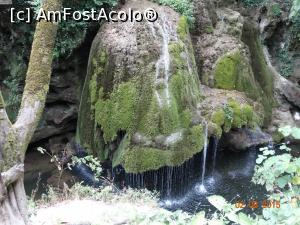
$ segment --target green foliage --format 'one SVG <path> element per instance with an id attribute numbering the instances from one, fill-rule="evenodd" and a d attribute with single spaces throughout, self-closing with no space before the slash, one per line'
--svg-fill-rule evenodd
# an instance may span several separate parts
<path id="1" fill-rule="evenodd" d="M 276 4 L 272 4 L 271 8 L 271 12 L 273 17 L 280 17 L 282 13 L 281 9 L 279 4 L 275 3 Z"/>
<path id="2" fill-rule="evenodd" d="M 58 189 L 60 186 L 61 178 L 65 170 L 70 169 L 71 169 L 71 164 L 69 163 L 65 164 L 63 159 L 56 154 L 50 153 L 45 149 L 41 147 L 38 147 L 37 150 L 38 151 L 42 154 L 44 154 L 50 157 L 50 162 L 53 163 L 58 171 L 59 175 L 59 178 L 57 184 Z M 66 152 L 64 149 L 63 154 L 65 156 L 66 156 Z"/>
<path id="3" fill-rule="evenodd" d="M 14 52 L 9 56 L 14 57 L 6 64 L 6 68 L 10 73 L 8 77 L 3 81 L 3 83 L 9 91 L 9 95 L 8 93 L 5 95 L 7 112 L 11 120 L 13 121 L 16 119 L 18 110 L 21 102 L 22 96 L 23 85 L 22 83 L 24 79 L 26 72 L 27 68 L 26 64 L 25 64 L 22 56 L 17 53 Z"/>
<path id="4" fill-rule="evenodd" d="M 288 137 L 290 136 L 295 139 L 300 140 L 300 128 L 288 126 L 286 126 L 281 128 L 280 127 L 279 132 L 283 134 L 284 137 Z"/>
<path id="5" fill-rule="evenodd" d="M 300 220 L 299 216 L 300 210 L 300 201 L 299 197 L 300 193 L 300 158 L 295 158 L 289 153 L 290 149 L 284 144 L 279 148 L 284 152 L 283 154 L 275 155 L 275 151 L 266 147 L 259 150 L 263 153 L 257 157 L 257 164 L 253 178 L 254 183 L 267 186 L 265 187 L 270 193 L 269 199 L 273 201 L 277 200 L 276 207 L 270 208 L 267 207 L 263 209 L 262 215 L 258 215 L 254 218 L 250 217 L 243 213 L 238 213 L 239 210 L 233 205 L 229 203 L 221 196 L 212 196 L 208 197 L 209 202 L 218 209 L 220 213 L 217 214 L 220 221 L 224 224 L 231 223 L 235 223 L 243 225 L 262 225 L 285 224 L 299 224 Z M 279 130 L 286 136 L 291 136 L 300 139 L 300 129 L 287 126 Z"/>
<path id="6" fill-rule="evenodd" d="M 6 103 L 6 107 L 9 117 L 13 122 L 16 118 L 17 114 L 21 100 L 21 94 L 23 90 L 24 82 L 25 77 L 27 69 L 27 64 L 29 57 L 30 51 L 30 47 L 33 37 L 33 27 L 31 24 L 19 23 L 11 23 L 3 18 L 3 25 L 0 27 L 4 29 L 3 30 L 0 37 L 0 55 L 2 66 L 0 69 L 1 78 L 0 76 L 0 84 L 3 80 L 3 86 L 2 93 Z M 0 16 L 10 18 L 10 16 L 5 14 Z M 27 6 L 22 3 L 23 5 L 20 6 L 21 9 Z M 2 24 L 2 17 L 1 19 Z"/>
<path id="7" fill-rule="evenodd" d="M 193 25 L 195 19 L 193 13 L 193 2 L 190 0 L 155 0 L 153 1 L 163 5 L 166 5 L 171 7 L 176 11 L 180 13 L 186 17 L 190 25 Z"/>
<path id="8" fill-rule="evenodd" d="M 218 128 L 224 130 L 222 131 L 226 132 L 230 131 L 233 128 L 240 128 L 244 126 L 251 128 L 258 124 L 258 115 L 254 114 L 253 107 L 247 104 L 241 104 L 236 101 L 232 99 L 229 99 L 228 102 L 224 108 L 217 109 L 217 110 L 212 113 L 210 121 L 215 124 Z"/>
<path id="9" fill-rule="evenodd" d="M 242 4 L 243 3 L 248 7 L 255 7 L 260 5 L 266 1 L 264 0 L 242 0 Z"/>
<path id="10" fill-rule="evenodd" d="M 290 153 L 290 148 L 285 144 L 280 145 L 281 154 L 274 155 L 275 151 L 267 147 L 259 149 L 262 153 L 257 160 L 257 164 L 253 178 L 253 182 L 257 184 L 265 185 L 266 189 L 270 192 L 270 199 L 276 199 L 280 201 L 280 207 L 275 209 L 263 209 L 263 217 L 269 222 L 266 224 L 299 224 L 300 220 L 299 216 L 300 210 L 300 201 L 299 197 L 300 193 L 300 158 L 293 157 Z M 279 129 L 279 131 L 286 137 L 292 137 L 300 141 L 300 128 L 287 126 Z"/>
<path id="11" fill-rule="evenodd" d="M 293 73 L 294 60 L 293 59 L 289 52 L 288 48 L 286 45 L 278 51 L 276 56 L 278 59 L 278 60 L 280 63 L 279 68 L 280 66 L 280 74 L 285 77 L 288 77 L 292 75 Z"/>
<path id="12" fill-rule="evenodd" d="M 224 109 L 225 120 L 224 121 L 224 131 L 227 132 L 231 129 L 231 127 L 234 117 L 234 113 L 232 108 L 228 105 L 226 105 L 226 107 Z"/>
<path id="13" fill-rule="evenodd" d="M 293 0 L 292 2 L 293 4 L 291 9 L 290 16 L 291 19 L 296 17 L 298 15 L 299 17 L 300 7 L 300 0 Z"/>
<path id="14" fill-rule="evenodd" d="M 292 22 L 291 30 L 292 38 L 296 40 L 300 41 L 300 11 L 297 11 L 297 12 L 294 17 L 293 15 L 290 19 Z"/>
<path id="15" fill-rule="evenodd" d="M 64 57 L 68 57 L 72 54 L 73 50 L 80 46 L 80 44 L 84 41 L 87 31 L 89 27 L 90 23 L 89 21 L 77 21 L 69 20 L 67 21 L 61 21 L 59 26 L 54 54 L 54 58 Z M 91 8 L 98 9 L 104 7 L 108 7 L 115 6 L 118 1 L 116 0 L 85 0 L 81 1 L 65 0 L 62 5 L 66 8 L 70 8 L 75 11 L 79 11 L 88 10 L 93 9 Z M 36 13 L 40 9 L 42 0 L 34 0 L 29 2 Z"/>
<path id="16" fill-rule="evenodd" d="M 75 156 L 71 158 L 72 164 L 73 166 L 77 164 L 83 164 L 87 166 L 91 169 L 94 174 L 95 180 L 99 181 L 100 177 L 101 179 L 102 168 L 100 162 L 97 158 L 95 158 L 91 155 L 89 155 L 82 158 L 79 158 Z"/>

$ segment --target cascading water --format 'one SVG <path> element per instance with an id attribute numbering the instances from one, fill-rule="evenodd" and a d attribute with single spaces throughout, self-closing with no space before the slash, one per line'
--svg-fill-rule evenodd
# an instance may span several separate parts
<path id="1" fill-rule="evenodd" d="M 204 186 L 204 181 L 206 169 L 206 161 L 208 145 L 208 125 L 207 121 L 204 121 L 204 129 L 205 127 L 204 133 L 205 131 L 204 140 L 204 147 L 203 152 L 202 167 L 201 184 L 198 188 L 197 186 L 198 191 L 202 193 L 205 193 L 206 191 L 205 184 Z"/>
<path id="2" fill-rule="evenodd" d="M 133 188 L 146 188 L 150 190 L 155 190 L 160 192 L 160 196 L 164 199 L 169 199 L 175 196 L 180 196 L 184 195 L 193 183 L 193 179 L 195 167 L 194 158 L 190 159 L 183 164 L 179 166 L 175 167 L 163 167 L 158 170 L 154 171 L 148 171 L 143 173 L 135 174 L 131 174 L 125 173 L 125 184 Z"/>
<path id="3" fill-rule="evenodd" d="M 213 153 L 213 166 L 212 173 L 213 175 L 216 166 L 216 162 L 218 147 L 219 140 L 218 138 L 214 138 Z"/>
<path id="4" fill-rule="evenodd" d="M 170 39 L 170 29 L 164 16 L 162 16 L 161 19 L 161 24 L 158 22 L 153 25 L 155 26 L 151 28 L 152 32 L 154 32 L 154 36 L 157 37 L 156 33 L 155 28 L 158 29 L 162 39 L 161 46 L 161 55 L 159 59 L 156 64 L 156 81 L 157 87 L 155 91 L 155 94 L 157 98 L 159 106 L 161 107 L 164 105 L 169 105 L 170 103 L 169 81 L 170 61 L 169 47 Z M 163 86 L 163 90 L 160 90 L 161 86 Z"/>

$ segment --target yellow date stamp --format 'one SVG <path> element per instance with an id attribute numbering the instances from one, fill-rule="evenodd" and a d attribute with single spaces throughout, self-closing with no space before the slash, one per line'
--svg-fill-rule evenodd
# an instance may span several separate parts
<path id="1" fill-rule="evenodd" d="M 253 209 L 262 208 L 280 208 L 280 201 L 276 200 L 265 199 L 265 200 L 250 199 L 247 201 L 240 199 L 235 202 L 235 207 L 238 208 L 249 208 Z"/>

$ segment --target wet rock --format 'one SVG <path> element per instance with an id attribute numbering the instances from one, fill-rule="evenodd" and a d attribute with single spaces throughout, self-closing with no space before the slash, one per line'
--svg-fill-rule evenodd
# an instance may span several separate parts
<path id="1" fill-rule="evenodd" d="M 236 151 L 243 151 L 248 149 L 252 147 L 260 146 L 269 144 L 272 140 L 271 136 L 263 132 L 259 129 L 252 130 L 248 129 L 239 129 L 235 130 L 231 130 L 230 132 L 223 134 L 222 138 L 219 143 L 222 148 L 231 150 Z"/>
<path id="2" fill-rule="evenodd" d="M 127 172 L 140 172 L 157 169 L 164 166 L 177 165 L 181 164 L 203 148 L 203 129 L 201 125 L 193 125 L 191 120 L 201 96 L 200 83 L 194 58 L 194 53 L 188 27 L 187 19 L 179 14 L 169 7 L 156 4 L 150 1 L 140 0 L 130 0 L 121 8 L 125 11 L 133 7 L 138 10 L 142 11 L 147 8 L 153 8 L 159 13 L 159 19 L 153 23 L 105 23 L 100 29 L 93 43 L 85 87 L 83 92 L 78 124 L 78 138 L 82 146 L 91 146 L 90 151 L 104 156 L 106 161 L 115 158 L 121 158 L 120 162 Z M 106 154 L 107 146 L 117 138 L 119 129 L 125 131 L 131 138 L 127 148 Z M 183 138 L 178 135 L 171 136 L 184 128 Z"/>

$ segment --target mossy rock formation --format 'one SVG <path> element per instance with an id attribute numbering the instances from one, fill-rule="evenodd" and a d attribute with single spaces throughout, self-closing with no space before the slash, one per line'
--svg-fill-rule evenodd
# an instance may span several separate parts
<path id="1" fill-rule="evenodd" d="M 247 97 L 263 105 L 264 110 L 262 119 L 266 128 L 269 124 L 272 116 L 272 109 L 274 104 L 273 91 L 273 76 L 264 58 L 263 49 L 257 28 L 255 24 L 241 15 L 239 12 L 226 8 L 220 8 L 215 10 L 219 18 L 212 32 L 207 32 L 194 36 L 197 60 L 199 65 L 202 83 L 212 88 L 228 90 L 234 90 L 245 93 Z M 205 19 L 211 19 L 209 17 Z"/>
<path id="2" fill-rule="evenodd" d="M 159 15 L 158 21 L 151 23 L 147 22 L 137 23 L 108 23 L 103 25 L 95 39 L 90 53 L 89 66 L 81 102 L 77 134 L 77 141 L 92 153 L 97 155 L 103 160 L 112 160 L 114 166 L 121 164 L 127 172 L 137 173 L 157 169 L 164 166 L 173 166 L 181 164 L 198 152 L 202 150 L 204 140 L 202 123 L 192 123 L 193 116 L 196 112 L 197 104 L 201 100 L 200 84 L 193 54 L 193 49 L 188 30 L 187 20 L 179 15 L 169 8 L 160 6 L 147 1 L 132 1 L 126 3 L 123 9 L 134 8 L 141 11 L 150 7 L 156 9 Z"/>

